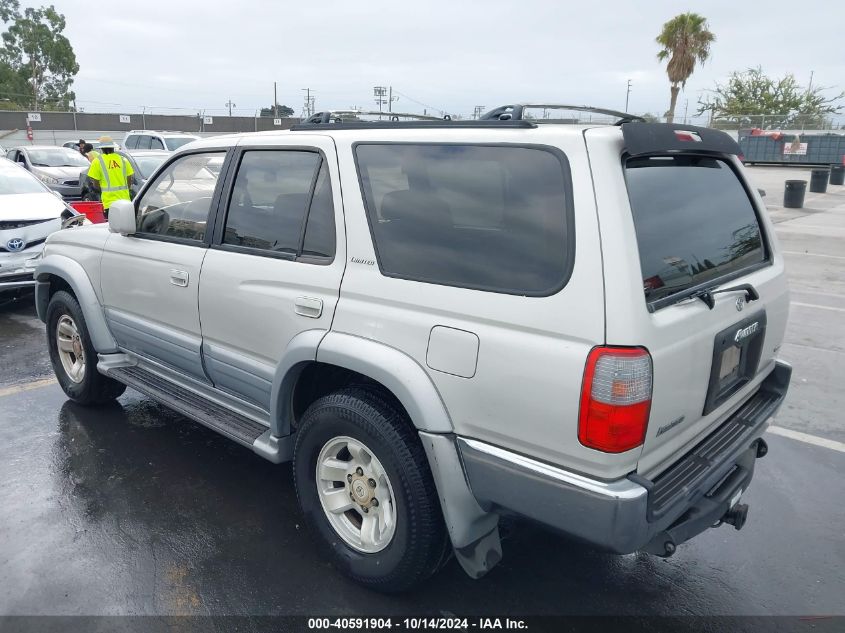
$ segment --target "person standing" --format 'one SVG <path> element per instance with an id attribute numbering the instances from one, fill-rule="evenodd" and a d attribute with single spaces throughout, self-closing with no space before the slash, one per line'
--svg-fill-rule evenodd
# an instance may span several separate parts
<path id="1" fill-rule="evenodd" d="M 129 189 L 134 171 L 128 161 L 115 152 L 115 144 L 110 137 L 105 136 L 100 138 L 100 153 L 91 160 L 91 165 L 87 174 L 92 183 L 99 191 L 106 218 L 111 204 L 117 200 L 132 200 Z"/>
<path id="2" fill-rule="evenodd" d="M 86 145 L 86 141 L 84 139 L 80 139 L 77 145 L 78 147 L 79 152 L 84 154 L 84 146 Z"/>

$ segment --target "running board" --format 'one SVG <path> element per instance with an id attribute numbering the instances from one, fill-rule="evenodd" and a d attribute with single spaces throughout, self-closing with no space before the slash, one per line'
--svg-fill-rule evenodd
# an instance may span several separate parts
<path id="1" fill-rule="evenodd" d="M 103 367 L 107 375 L 193 420 L 249 448 L 275 464 L 290 460 L 290 443 L 287 438 L 279 438 L 272 436 L 266 425 L 230 410 L 160 376 L 137 366 Z"/>

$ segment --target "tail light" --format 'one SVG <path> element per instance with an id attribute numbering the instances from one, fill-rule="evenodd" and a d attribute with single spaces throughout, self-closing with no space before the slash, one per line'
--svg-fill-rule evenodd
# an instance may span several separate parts
<path id="1" fill-rule="evenodd" d="M 595 347 L 588 356 L 582 387 L 579 420 L 579 440 L 585 446 L 608 453 L 620 453 L 641 445 L 644 440 L 650 412 L 652 388 L 652 366 L 650 354 L 643 348 Z"/>

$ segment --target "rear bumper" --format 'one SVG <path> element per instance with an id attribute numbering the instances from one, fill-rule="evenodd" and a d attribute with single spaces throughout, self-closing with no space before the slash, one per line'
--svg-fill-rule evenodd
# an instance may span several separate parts
<path id="1" fill-rule="evenodd" d="M 650 481 L 635 474 L 623 479 L 607 482 L 592 479 L 474 440 L 458 438 L 457 443 L 468 482 L 475 498 L 484 510 L 520 515 L 537 521 L 598 547 L 619 553 L 643 550 L 662 555 L 671 554 L 677 545 L 693 537 L 723 519 L 750 482 L 756 458 L 765 455 L 765 443 L 761 438 L 771 416 L 777 412 L 786 394 L 791 374 L 791 366 L 778 362 L 758 391 L 715 431 L 655 480 Z"/>

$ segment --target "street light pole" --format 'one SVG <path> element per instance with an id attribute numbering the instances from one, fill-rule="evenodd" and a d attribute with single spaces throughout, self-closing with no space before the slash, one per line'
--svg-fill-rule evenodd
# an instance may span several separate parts
<path id="1" fill-rule="evenodd" d="M 627 112 L 628 111 L 629 99 L 630 94 L 632 85 L 632 80 L 628 78 L 627 83 L 626 101 L 625 104 L 625 112 Z"/>
<path id="2" fill-rule="evenodd" d="M 228 102 L 224 105 L 229 108 L 228 109 L 230 118 L 232 115 L 232 109 L 233 107 L 237 107 L 235 103 L 232 102 L 231 98 L 229 98 Z"/>

